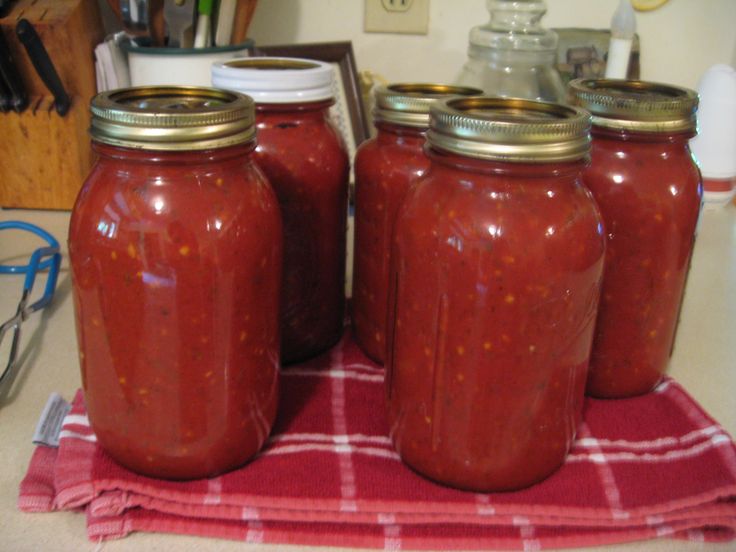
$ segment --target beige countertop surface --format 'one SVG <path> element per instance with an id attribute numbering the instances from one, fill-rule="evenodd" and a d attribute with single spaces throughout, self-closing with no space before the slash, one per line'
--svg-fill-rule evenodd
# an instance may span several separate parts
<path id="1" fill-rule="evenodd" d="M 55 391 L 70 400 L 80 384 L 66 246 L 69 213 L 25 210 L 0 210 L 0 220 L 22 220 L 38 224 L 56 236 L 62 244 L 64 259 L 53 304 L 44 311 L 32 315 L 23 326 L 20 369 L 8 396 L 0 405 L 0 551 L 80 551 L 84 550 L 127 551 L 195 550 L 199 552 L 240 550 L 297 552 L 320 550 L 313 547 L 256 544 L 173 535 L 140 533 L 98 545 L 87 540 L 84 515 L 76 513 L 25 514 L 16 509 L 18 489 L 33 450 L 31 439 L 39 415 L 50 393 Z M 736 365 L 734 352 L 736 341 L 736 207 L 730 205 L 723 209 L 703 212 L 674 352 L 668 372 L 732 435 L 736 435 Z M 584 549 L 600 551 L 714 551 L 736 550 L 736 543 L 708 544 L 661 539 L 660 540 Z M 23 262 L 40 242 L 23 238 L 21 233 L 2 231 L 0 235 L 0 263 Z M 0 323 L 13 315 L 20 297 L 23 277 L 0 275 Z M 5 343 L 0 350 L 0 363 L 4 369 L 9 348 Z M 336 552 L 349 549 L 329 548 Z"/>

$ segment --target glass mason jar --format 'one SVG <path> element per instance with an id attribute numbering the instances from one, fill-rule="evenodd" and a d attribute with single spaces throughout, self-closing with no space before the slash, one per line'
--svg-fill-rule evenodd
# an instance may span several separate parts
<path id="1" fill-rule="evenodd" d="M 543 27 L 540 22 L 547 10 L 545 0 L 487 0 L 486 5 L 491 17 L 488 23 L 472 28 L 469 36 L 468 59 L 458 79 L 458 84 L 482 88 L 486 94 L 507 97 L 512 97 L 561 102 L 565 102 L 565 89 L 556 66 L 558 37 L 556 33 Z"/>
<path id="2" fill-rule="evenodd" d="M 653 389 L 663 377 L 671 354 L 702 198 L 701 177 L 689 151 L 688 140 L 694 135 L 697 95 L 692 91 L 665 85 L 635 81 L 597 80 L 577 80 L 570 83 L 571 100 L 593 113 L 591 164 L 584 173 L 585 184 L 592 192 L 601 210 L 607 233 L 607 253 L 602 292 L 587 389 L 588 394 L 597 397 L 618 398 L 643 394 Z"/>
<path id="3" fill-rule="evenodd" d="M 449 100 L 432 105 L 427 139 L 431 168 L 411 187 L 397 217 L 391 262 L 386 387 L 391 439 L 404 462 L 423 475 L 450 486 L 484 492 L 522 488 L 547 477 L 564 462 L 580 419 L 585 381 L 599 295 L 605 244 L 600 215 L 590 192 L 582 185 L 581 174 L 588 156 L 590 116 L 581 109 L 527 100 L 480 97 Z"/>
<path id="4" fill-rule="evenodd" d="M 260 449 L 271 429 L 277 409 L 279 353 L 278 306 L 281 271 L 281 222 L 276 196 L 251 158 L 255 146 L 254 103 L 244 95 L 206 88 L 156 87 L 123 89 L 103 93 L 92 99 L 92 141 L 98 158 L 80 192 L 71 217 L 69 244 L 82 381 L 90 422 L 101 446 L 119 463 L 136 472 L 152 477 L 183 479 L 207 477 L 242 465 Z"/>
<path id="5" fill-rule="evenodd" d="M 432 102 L 455 95 L 469 96 L 483 94 L 479 89 L 433 84 L 416 84 L 404 83 L 378 87 L 375 92 L 374 122 L 377 130 L 376 137 L 365 142 L 358 148 L 355 159 L 355 233 L 352 312 L 353 329 L 356 341 L 362 350 L 376 362 L 383 363 L 384 357 L 390 247 L 394 220 L 401 201 L 412 182 L 426 171 L 430 160 L 424 153 L 425 135 L 429 125 L 429 107 Z"/>
<path id="6" fill-rule="evenodd" d="M 284 224 L 284 274 L 281 303 L 282 359 L 284 363 L 299 361 L 323 352 L 338 341 L 342 334 L 345 310 L 345 270 L 349 160 L 341 136 L 329 119 L 329 109 L 333 102 L 333 69 L 328 63 L 292 58 L 248 58 L 213 64 L 212 74 L 214 86 L 250 94 L 256 102 L 256 118 L 258 141 L 255 156 L 278 196 Z"/>

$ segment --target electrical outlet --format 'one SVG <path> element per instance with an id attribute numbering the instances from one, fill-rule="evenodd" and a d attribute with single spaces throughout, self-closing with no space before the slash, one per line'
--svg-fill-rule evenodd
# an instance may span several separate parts
<path id="1" fill-rule="evenodd" d="M 365 0 L 364 28 L 365 32 L 412 34 L 427 34 L 429 19 L 429 0 Z"/>
<path id="2" fill-rule="evenodd" d="M 412 4 L 414 0 L 380 0 L 385 10 L 391 12 L 403 12 L 408 11 Z"/>

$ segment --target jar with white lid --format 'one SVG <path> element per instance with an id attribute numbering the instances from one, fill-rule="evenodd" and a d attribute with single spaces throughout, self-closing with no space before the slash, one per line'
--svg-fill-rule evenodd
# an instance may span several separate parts
<path id="1" fill-rule="evenodd" d="M 329 108 L 334 102 L 334 70 L 329 63 L 299 58 L 262 57 L 233 60 L 212 65 L 213 86 L 249 94 L 255 100 L 258 143 L 255 153 L 256 161 L 266 174 L 279 199 L 284 225 L 284 265 L 281 301 L 282 360 L 287 363 L 303 360 L 324 351 L 338 341 L 342 333 L 345 303 L 344 291 L 349 160 L 343 140 L 329 117 Z"/>

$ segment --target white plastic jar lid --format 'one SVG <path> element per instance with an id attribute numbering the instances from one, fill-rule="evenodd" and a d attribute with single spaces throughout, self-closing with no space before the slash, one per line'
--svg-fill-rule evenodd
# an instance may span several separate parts
<path id="1" fill-rule="evenodd" d="M 251 57 L 219 62 L 212 65 L 212 83 L 214 87 L 243 93 L 252 97 L 256 103 L 270 103 L 275 104 L 323 101 L 334 97 L 333 89 L 334 71 L 331 65 L 321 61 L 297 58 L 275 57 Z"/>

